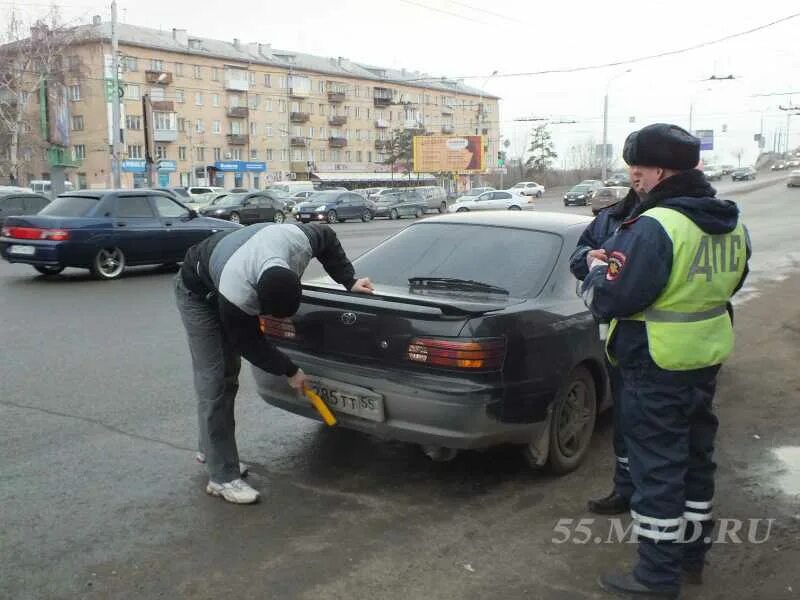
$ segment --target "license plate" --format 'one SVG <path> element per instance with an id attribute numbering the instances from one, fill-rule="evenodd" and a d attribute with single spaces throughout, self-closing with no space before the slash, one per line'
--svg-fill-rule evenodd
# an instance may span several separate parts
<path id="1" fill-rule="evenodd" d="M 310 219 L 311 217 L 311 215 L 309 214 L 301 214 L 300 217 L 306 219 Z"/>
<path id="2" fill-rule="evenodd" d="M 308 381 L 311 388 L 315 391 L 334 413 L 344 413 L 372 421 L 380 422 L 385 421 L 383 397 L 367 389 L 325 379 L 309 377 Z"/>
<path id="3" fill-rule="evenodd" d="M 11 245 L 8 250 L 9 254 L 13 254 L 31 256 L 35 254 L 36 250 L 35 246 L 15 245 Z"/>

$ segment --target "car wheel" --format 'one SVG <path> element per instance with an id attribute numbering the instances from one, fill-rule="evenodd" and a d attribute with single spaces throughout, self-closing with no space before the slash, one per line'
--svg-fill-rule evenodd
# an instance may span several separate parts
<path id="1" fill-rule="evenodd" d="M 420 218 L 423 216 L 424 212 L 421 208 L 417 208 L 415 212 L 415 218 Z"/>
<path id="2" fill-rule="evenodd" d="M 98 251 L 93 261 L 91 269 L 93 275 L 99 279 L 108 280 L 114 279 L 120 276 L 125 267 L 125 257 L 123 252 L 118 248 L 105 248 Z"/>
<path id="3" fill-rule="evenodd" d="M 66 267 L 59 265 L 34 265 L 35 270 L 44 275 L 56 275 L 62 272 Z"/>
<path id="4" fill-rule="evenodd" d="M 280 224 L 285 222 L 285 216 L 282 211 L 277 211 L 274 216 L 274 222 Z"/>
<path id="5" fill-rule="evenodd" d="M 361 221 L 365 223 L 371 221 L 373 217 L 371 211 L 367 210 L 361 215 Z"/>
<path id="6" fill-rule="evenodd" d="M 564 201 L 564 206 L 566 207 L 568 206 L 568 202 L 566 201 Z"/>
<path id="7" fill-rule="evenodd" d="M 400 218 L 399 215 L 398 211 L 396 209 L 392 209 L 390 212 L 390 216 L 389 214 L 391 220 L 396 220 Z"/>
<path id="8" fill-rule="evenodd" d="M 537 198 L 541 198 L 543 194 L 541 190 L 540 190 L 536 192 L 536 196 Z"/>
<path id="9" fill-rule="evenodd" d="M 584 459 L 589 447 L 595 424 L 597 409 L 597 398 L 594 378 L 586 367 L 578 366 L 569 376 L 566 384 L 559 393 L 553 405 L 549 446 L 549 468 L 553 473 L 562 474 L 575 470 Z"/>
<path id="10" fill-rule="evenodd" d="M 511 206 L 510 206 L 508 210 L 513 211 L 520 211 L 521 209 L 519 206 L 513 205 Z"/>
<path id="11" fill-rule="evenodd" d="M 240 224 L 240 216 L 237 212 L 232 212 L 230 217 L 230 221 L 233 223 Z"/>
<path id="12" fill-rule="evenodd" d="M 439 212 L 443 214 L 447 212 L 448 208 L 448 206 L 446 202 L 442 202 L 439 207 Z"/>
<path id="13" fill-rule="evenodd" d="M 337 214 L 335 210 L 330 210 L 327 214 L 327 221 L 329 224 L 333 224 L 337 222 L 338 218 Z"/>

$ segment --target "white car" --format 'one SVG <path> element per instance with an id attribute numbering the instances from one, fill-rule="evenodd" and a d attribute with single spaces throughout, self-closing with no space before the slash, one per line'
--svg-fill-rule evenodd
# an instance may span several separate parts
<path id="1" fill-rule="evenodd" d="M 224 189 L 220 187 L 210 186 L 191 186 L 186 188 L 186 190 L 189 194 L 191 198 L 191 202 L 196 203 L 200 206 L 205 206 L 209 204 L 221 193 L 225 193 Z"/>
<path id="2" fill-rule="evenodd" d="M 510 191 L 494 190 L 485 192 L 477 196 L 463 196 L 457 199 L 453 204 L 448 207 L 448 213 L 486 210 L 530 210 L 534 208 L 534 200 Z"/>
<path id="3" fill-rule="evenodd" d="M 521 195 L 528 196 L 542 197 L 545 192 L 545 187 L 535 182 L 520 182 L 505 191 L 507 191 Z"/>

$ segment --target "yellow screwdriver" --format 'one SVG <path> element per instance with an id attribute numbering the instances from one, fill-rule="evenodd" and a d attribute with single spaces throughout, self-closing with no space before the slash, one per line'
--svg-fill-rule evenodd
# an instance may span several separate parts
<path id="1" fill-rule="evenodd" d="M 329 408 L 316 392 L 304 385 L 303 390 L 304 395 L 310 400 L 312 404 L 322 417 L 327 426 L 334 426 L 337 422 L 335 417 Z"/>

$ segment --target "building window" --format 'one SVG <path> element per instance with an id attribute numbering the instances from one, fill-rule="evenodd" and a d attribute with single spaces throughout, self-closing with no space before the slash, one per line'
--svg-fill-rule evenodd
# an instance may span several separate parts
<path id="1" fill-rule="evenodd" d="M 268 161 L 272 161 L 273 159 L 273 150 L 271 149 L 266 149 L 265 154 L 265 159 Z"/>
<path id="2" fill-rule="evenodd" d="M 255 122 L 250 122 L 250 135 L 254 135 L 253 136 L 257 135 L 257 123 Z"/>
<path id="3" fill-rule="evenodd" d="M 196 92 L 195 95 L 195 103 L 198 107 L 203 105 L 203 93 L 201 92 Z"/>
<path id="4" fill-rule="evenodd" d="M 137 159 L 142 159 L 142 145 L 127 145 L 127 152 L 128 158 Z"/>
<path id="5" fill-rule="evenodd" d="M 271 87 L 272 84 L 271 79 L 271 74 L 265 74 L 264 77 L 264 83 L 265 87 Z"/>
<path id="6" fill-rule="evenodd" d="M 314 127 L 309 127 L 309 138 L 313 140 L 314 136 L 315 131 Z"/>
<path id="7" fill-rule="evenodd" d="M 195 123 L 195 132 L 198 133 L 204 133 L 204 127 L 203 120 L 201 119 L 197 119 Z"/>
<path id="8" fill-rule="evenodd" d="M 257 94 L 251 94 L 248 98 L 248 105 L 250 109 L 256 109 L 259 107 L 261 100 L 261 96 Z"/>
<path id="9" fill-rule="evenodd" d="M 160 101 L 165 100 L 165 89 L 158 87 L 154 88 L 149 88 L 149 92 L 151 100 Z"/>
<path id="10" fill-rule="evenodd" d="M 354 115 L 356 119 L 360 118 L 360 107 L 356 106 L 354 109 Z"/>
<path id="11" fill-rule="evenodd" d="M 332 150 L 331 153 L 331 159 L 333 162 L 337 162 L 341 161 L 341 151 L 339 150 Z"/>
<path id="12" fill-rule="evenodd" d="M 73 156 L 75 160 L 84 160 L 86 157 L 86 150 L 85 145 L 75 145 L 73 148 Z"/>
<path id="13" fill-rule="evenodd" d="M 212 70 L 212 81 L 219 81 L 220 73 L 219 69 L 217 67 L 213 67 Z"/>
<path id="14" fill-rule="evenodd" d="M 267 99 L 265 102 L 265 107 L 266 111 L 271 112 L 273 109 L 273 103 L 271 99 Z"/>
<path id="15" fill-rule="evenodd" d="M 292 160 L 295 161 L 299 161 L 303 160 L 303 155 L 301 150 L 295 149 L 292 154 Z"/>
<path id="16" fill-rule="evenodd" d="M 265 135 L 268 137 L 272 137 L 273 135 L 273 129 L 272 124 L 267 124 L 265 130 Z"/>
<path id="17" fill-rule="evenodd" d="M 186 119 L 181 117 L 177 119 L 178 131 L 182 132 L 186 132 Z"/>
<path id="18" fill-rule="evenodd" d="M 68 89 L 68 94 L 69 100 L 74 101 L 81 101 L 81 89 L 79 83 L 74 85 L 70 85 Z"/>
<path id="19" fill-rule="evenodd" d="M 155 130 L 161 130 L 172 131 L 176 130 L 176 117 L 175 113 L 169 112 L 154 112 L 154 120 Z"/>
<path id="20" fill-rule="evenodd" d="M 127 100 L 140 100 L 140 86 L 135 84 L 126 84 L 125 89 L 124 98 Z"/>
<path id="21" fill-rule="evenodd" d="M 232 148 L 231 153 L 233 160 L 241 160 L 242 158 L 242 153 L 241 149 L 236 148 L 238 149 L 233 149 Z"/>
<path id="22" fill-rule="evenodd" d="M 156 145 L 155 149 L 156 155 L 156 159 L 159 160 L 163 160 L 167 159 L 167 147 L 163 145 Z"/>
<path id="23" fill-rule="evenodd" d="M 175 95 L 175 101 L 178 103 L 185 103 L 185 91 L 181 89 L 176 89 Z"/>
<path id="24" fill-rule="evenodd" d="M 279 100 L 279 112 L 284 113 L 286 112 L 287 104 L 285 100 Z"/>
<path id="25" fill-rule="evenodd" d="M 175 64 L 175 75 L 178 77 L 183 77 L 184 72 L 183 67 L 184 67 L 183 63 L 177 62 Z"/>
<path id="26" fill-rule="evenodd" d="M 352 162 L 352 152 L 350 151 L 346 151 L 346 162 Z"/>
<path id="27" fill-rule="evenodd" d="M 221 134 L 221 122 L 218 120 L 214 120 L 212 123 L 212 133 L 215 134 Z"/>
<path id="28" fill-rule="evenodd" d="M 132 56 L 124 57 L 123 62 L 126 71 L 134 72 L 138 71 L 138 59 Z"/>
<path id="29" fill-rule="evenodd" d="M 216 161 L 220 161 L 221 159 L 221 148 L 217 147 L 216 146 L 213 150 L 213 154 L 215 162 Z"/>
<path id="30" fill-rule="evenodd" d="M 288 137 L 288 130 L 286 129 L 280 128 L 281 137 Z"/>
<path id="31" fill-rule="evenodd" d="M 326 128 L 324 127 L 320 127 L 320 139 L 326 139 L 327 135 L 326 134 Z"/>
<path id="32" fill-rule="evenodd" d="M 319 93 L 324 95 L 325 93 L 325 82 L 322 80 L 320 80 L 319 83 Z"/>
<path id="33" fill-rule="evenodd" d="M 205 157 L 204 147 L 197 146 L 196 148 L 195 146 L 195 153 L 196 159 L 199 163 L 205 160 L 204 155 Z"/>
<path id="34" fill-rule="evenodd" d="M 202 79 L 202 67 L 199 65 L 195 65 L 194 68 L 194 78 L 197 79 Z"/>
<path id="35" fill-rule="evenodd" d="M 250 85 L 256 85 L 256 73 L 254 72 L 249 72 L 248 75 Z"/>
<path id="36" fill-rule="evenodd" d="M 212 106 L 215 107 L 219 107 L 220 105 L 220 95 L 218 94 L 213 94 L 212 97 Z"/>
<path id="37" fill-rule="evenodd" d="M 126 128 L 132 130 L 141 130 L 142 126 L 142 117 L 137 115 L 126 115 Z"/>
<path id="38" fill-rule="evenodd" d="M 291 105 L 291 112 L 300 112 L 300 106 L 298 102 L 292 102 Z"/>
<path id="39" fill-rule="evenodd" d="M 236 120 L 229 122 L 230 133 L 233 135 L 241 135 L 242 133 L 241 125 L 240 121 Z"/>
<path id="40" fill-rule="evenodd" d="M 295 137 L 301 137 L 303 136 L 303 132 L 302 127 L 298 126 L 294 126 L 292 131 L 292 135 Z"/>
<path id="41" fill-rule="evenodd" d="M 319 158 L 320 162 L 324 162 L 326 159 L 326 151 L 324 150 L 320 150 L 319 153 Z"/>
<path id="42" fill-rule="evenodd" d="M 280 156 L 280 160 L 284 162 L 288 161 L 289 155 L 289 154 L 288 150 L 284 149 L 281 152 Z"/>
<path id="43" fill-rule="evenodd" d="M 367 159 L 371 164 L 372 160 L 372 152 L 370 151 L 368 151 L 367 155 Z"/>
<path id="44" fill-rule="evenodd" d="M 362 162 L 362 151 L 356 151 L 356 162 Z"/>
<path id="45" fill-rule="evenodd" d="M 286 89 L 287 85 L 287 79 L 288 78 L 280 76 L 282 77 L 279 77 L 279 88 L 282 89 Z"/>
<path id="46" fill-rule="evenodd" d="M 256 149 L 251 149 L 250 154 L 250 159 L 253 160 L 257 160 L 258 158 L 258 150 Z"/>
<path id="47" fill-rule="evenodd" d="M 154 59 L 151 59 L 151 70 L 154 71 L 164 71 L 163 65 L 163 61 L 164 60 L 152 58 Z"/>
<path id="48" fill-rule="evenodd" d="M 186 160 L 187 152 L 187 148 L 184 146 L 180 146 L 178 149 L 178 158 L 181 162 Z"/>
<path id="49" fill-rule="evenodd" d="M 84 130 L 84 120 L 83 116 L 76 115 L 72 117 L 72 131 L 80 131 Z"/>
<path id="50" fill-rule="evenodd" d="M 308 109 L 307 109 L 310 115 L 312 115 L 314 114 L 315 106 L 313 103 L 309 102 L 308 105 Z"/>

